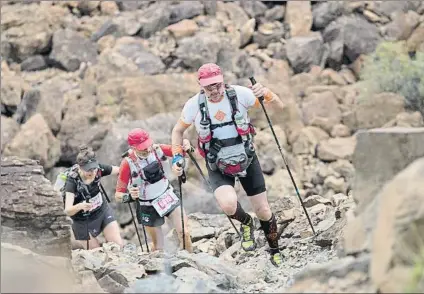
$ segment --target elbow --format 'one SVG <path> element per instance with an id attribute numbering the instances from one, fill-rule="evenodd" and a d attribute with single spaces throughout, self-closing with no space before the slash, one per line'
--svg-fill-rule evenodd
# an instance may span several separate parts
<path id="1" fill-rule="evenodd" d="M 70 209 L 69 208 L 65 208 L 64 211 L 67 216 L 72 216 L 73 215 Z"/>

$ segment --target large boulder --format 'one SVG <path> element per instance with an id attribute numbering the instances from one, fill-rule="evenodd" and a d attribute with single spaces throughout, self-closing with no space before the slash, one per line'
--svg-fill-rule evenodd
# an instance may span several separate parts
<path id="1" fill-rule="evenodd" d="M 287 57 L 295 73 L 308 72 L 313 65 L 320 65 L 324 54 L 324 42 L 321 34 L 317 32 L 313 32 L 306 35 L 297 36 L 289 39 L 286 45 Z"/>
<path id="2" fill-rule="evenodd" d="M 49 57 L 55 62 L 68 71 L 75 71 L 79 69 L 82 62 L 89 62 L 94 64 L 97 59 L 97 49 L 96 44 L 73 30 L 67 29 L 57 30 L 53 35 L 52 42 L 52 50 Z"/>
<path id="3" fill-rule="evenodd" d="M 357 102 L 354 108 L 354 111 L 356 123 L 355 129 L 369 129 L 382 127 L 385 124 L 396 117 L 401 112 L 405 111 L 405 100 L 403 96 L 393 93 L 384 92 L 377 94 L 371 96 L 366 99 Z"/>
<path id="4" fill-rule="evenodd" d="M 210 62 L 217 63 L 218 53 L 222 46 L 219 36 L 206 32 L 198 32 L 193 36 L 182 39 L 178 42 L 178 47 L 175 53 L 176 57 L 180 59 L 185 66 L 193 70 L 197 70 L 201 65 L 205 63 Z"/>
<path id="5" fill-rule="evenodd" d="M 348 253 L 356 253 L 371 249 L 372 234 L 376 225 L 378 211 L 381 201 L 386 201 L 381 197 L 377 197 L 382 188 L 396 176 L 401 171 L 414 161 L 419 158 L 424 156 L 424 151 L 421 147 L 424 137 L 424 128 L 395 128 L 374 129 L 369 131 L 357 133 L 357 142 L 352 160 L 355 168 L 355 176 L 353 184 L 353 196 L 356 203 L 355 213 L 356 217 L 346 225 L 344 236 L 344 250 Z M 402 192 L 399 197 L 403 196 Z"/>
<path id="6" fill-rule="evenodd" d="M 379 194 L 379 203 L 378 214 L 372 240 L 372 255 L 370 271 L 371 277 L 376 287 L 382 293 L 390 293 L 407 291 L 411 291 L 419 293 L 424 291 L 424 285 L 414 273 L 416 269 L 422 267 L 424 225 L 424 192 L 422 188 L 424 169 L 424 156 L 414 161 L 410 164 L 383 187 Z"/>
<path id="7" fill-rule="evenodd" d="M 41 165 L 45 168 L 48 169 L 52 168 L 60 158 L 60 142 L 53 134 L 49 128 L 44 118 L 41 114 L 37 113 L 28 120 L 20 129 L 13 138 L 6 146 L 4 151 L 4 155 L 17 155 L 21 157 L 29 158 L 39 160 Z"/>
<path id="8" fill-rule="evenodd" d="M 421 147 L 424 140 L 424 128 L 385 128 L 383 129 L 374 129 L 367 132 L 362 132 L 358 133 L 356 147 L 353 157 L 353 161 L 356 171 L 354 186 L 354 197 L 357 203 L 357 212 L 362 211 L 368 205 L 385 183 L 389 181 L 399 172 L 414 160 L 420 157 L 424 156 L 424 151 Z"/>
<path id="9" fill-rule="evenodd" d="M 377 26 L 369 22 L 363 17 L 356 15 L 350 15 L 348 16 L 341 16 L 328 25 L 323 32 L 323 36 L 324 42 L 329 44 L 330 48 L 330 52 L 328 61 L 331 67 L 339 69 L 344 57 L 349 61 L 353 62 L 362 54 L 368 54 L 374 51 L 382 39 L 379 33 Z"/>
<path id="10" fill-rule="evenodd" d="M 76 277 L 73 273 L 70 259 L 62 257 L 40 255 L 28 249 L 8 243 L 4 243 L 2 239 L 1 248 L 1 270 L 2 280 L 1 291 L 11 293 L 27 293 L 31 292 L 46 293 L 52 292 L 61 293 L 59 292 L 76 293 Z"/>
<path id="11" fill-rule="evenodd" d="M 1 204 L 2 242 L 8 242 L 31 250 L 39 254 L 56 256 L 71 257 L 71 233 L 70 222 L 63 210 L 63 200 L 59 193 L 53 190 L 51 183 L 45 178 L 43 168 L 34 160 L 15 157 L 2 157 L 1 162 L 2 167 L 1 176 L 1 182 L 2 188 L 0 194 L 3 200 Z"/>
<path id="12" fill-rule="evenodd" d="M 112 78 L 101 84 L 97 88 L 98 105 L 96 107 L 97 116 L 99 121 L 111 121 L 118 117 L 123 116 L 135 120 L 145 119 L 158 113 L 164 112 L 181 111 L 185 102 L 199 90 L 195 75 L 191 74 L 165 74 L 167 75 L 146 76 L 120 77 Z"/>

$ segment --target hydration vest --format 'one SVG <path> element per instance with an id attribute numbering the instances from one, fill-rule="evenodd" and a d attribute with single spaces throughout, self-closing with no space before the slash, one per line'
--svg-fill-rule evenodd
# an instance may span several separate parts
<path id="1" fill-rule="evenodd" d="M 235 176 L 242 177 L 246 175 L 246 170 L 252 161 L 255 150 L 253 143 L 253 139 L 256 134 L 253 126 L 243 117 L 239 111 L 236 91 L 226 83 L 225 91 L 231 106 L 231 121 L 217 124 L 212 124 L 207 106 L 206 96 L 203 90 L 200 92 L 198 100 L 200 113 L 201 113 L 200 128 L 198 140 L 198 145 L 200 153 L 207 161 L 210 168 L 214 171 L 218 169 L 223 173 L 230 176 Z M 224 127 L 230 125 L 234 125 L 238 133 L 237 137 L 219 140 L 213 137 L 213 131 L 218 128 Z"/>
<path id="2" fill-rule="evenodd" d="M 150 185 L 160 185 L 159 181 L 166 180 L 165 172 L 163 168 L 161 159 L 160 159 L 155 150 L 152 151 L 156 159 L 156 160 L 148 164 L 143 168 L 139 165 L 137 156 L 132 152 L 128 154 L 125 158 L 129 164 L 131 177 L 127 186 L 128 190 L 132 185 L 136 184 L 144 192 L 141 198 L 146 199 L 150 199 L 150 197 L 146 197 L 145 193 L 146 191 L 146 187 Z M 164 191 L 168 186 L 169 185 L 164 185 Z M 165 155 L 163 155 L 162 160 L 166 159 Z M 145 160 L 147 161 L 147 157 Z"/>
<path id="3" fill-rule="evenodd" d="M 86 184 L 82 180 L 79 175 L 77 166 L 76 164 L 66 169 L 58 174 L 54 186 L 54 190 L 59 191 L 62 197 L 65 206 L 65 198 L 66 194 L 64 189 L 68 177 L 74 179 L 77 185 L 76 188 L 76 196 L 80 195 L 85 201 L 89 200 L 91 197 Z M 102 186 L 100 181 L 101 177 L 101 169 L 98 169 L 97 173 L 92 183 L 97 183 L 100 189 L 100 193 L 105 197 L 108 202 L 111 202 L 105 193 L 104 195 L 104 189 Z"/>

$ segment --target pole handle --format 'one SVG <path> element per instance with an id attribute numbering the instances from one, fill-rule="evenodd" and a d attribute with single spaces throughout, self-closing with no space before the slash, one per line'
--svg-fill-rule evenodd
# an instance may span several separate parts
<path id="1" fill-rule="evenodd" d="M 250 82 L 251 80 L 252 85 L 255 85 L 257 83 L 254 77 L 252 76 L 253 77 L 249 77 Z M 262 102 L 264 99 L 264 97 L 262 96 L 257 98 L 260 99 L 258 100 Z"/>
<path id="2" fill-rule="evenodd" d="M 184 169 L 182 172 L 182 175 L 180 176 L 179 177 L 183 184 L 184 183 L 186 182 L 186 177 Z M 184 165 L 182 161 L 178 161 L 177 163 L 176 161 L 176 165 L 179 167 L 183 167 Z"/>

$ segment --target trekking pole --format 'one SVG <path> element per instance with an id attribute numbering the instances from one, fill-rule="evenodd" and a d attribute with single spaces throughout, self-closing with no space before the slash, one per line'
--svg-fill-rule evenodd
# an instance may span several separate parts
<path id="1" fill-rule="evenodd" d="M 138 226 L 136 225 L 136 221 L 133 213 L 132 208 L 130 203 L 128 203 L 129 208 L 131 213 L 134 225 L 137 235 L 140 245 L 142 252 L 144 252 L 140 235 L 139 236 Z M 148 253 L 150 252 L 147 240 L 147 237 L 145 231 L 144 225 L 142 223 L 142 226 L 144 234 L 145 241 Z M 135 188 L 137 187 L 137 184 L 135 184 L 131 185 Z"/>
<path id="2" fill-rule="evenodd" d="M 103 193 L 108 203 L 110 203 L 110 200 L 102 184 L 99 182 L 99 186 Z"/>
<path id="3" fill-rule="evenodd" d="M 144 235 L 146 246 L 148 254 L 149 253 L 150 253 L 149 245 L 148 244 L 146 232 L 145 227 L 142 223 L 143 236 Z"/>
<path id="4" fill-rule="evenodd" d="M 129 202 L 128 204 L 132 217 L 136 232 L 139 242 L 142 252 L 144 252 L 142 244 L 141 238 L 138 231 L 138 227 L 137 227 L 133 212 L 131 206 L 131 205 Z"/>
<path id="5" fill-rule="evenodd" d="M 204 174 L 196 160 L 192 154 L 191 155 L 192 150 L 190 150 L 189 149 L 188 154 L 191 160 L 201 175 L 204 180 L 207 184 L 212 191 L 212 187 L 210 183 Z M 231 218 L 227 215 L 226 215 L 239 237 L 241 240 L 241 235 L 240 233 L 234 224 Z"/>
<path id="6" fill-rule="evenodd" d="M 264 98 L 265 97 L 258 97 L 258 99 L 262 107 L 266 117 L 271 130 L 277 145 L 280 153 L 282 157 L 292 182 L 295 188 L 297 195 L 305 213 L 314 235 L 316 235 L 314 228 L 311 221 L 304 204 L 302 200 L 296 184 L 293 177 L 290 169 L 286 161 L 284 156 L 280 145 L 271 123 L 271 121 L 268 115 L 263 102 Z M 254 77 L 250 77 L 250 82 L 251 80 L 252 85 L 256 84 L 256 79 L 255 81 Z"/>
<path id="7" fill-rule="evenodd" d="M 182 183 L 186 183 L 186 177 L 184 169 L 181 176 L 179 176 L 179 185 L 181 200 L 180 198 L 181 204 L 181 214 L 182 230 L 183 248 L 185 251 L 185 234 L 184 221 L 183 204 L 183 200 Z M 178 162 L 176 163 L 178 167 L 183 167 L 183 164 L 180 162 Z"/>
<path id="8" fill-rule="evenodd" d="M 85 216 L 86 220 L 86 228 L 87 234 L 86 247 L 87 249 L 85 250 L 89 250 L 89 242 L 90 238 L 89 229 L 89 212 L 85 212 L 84 211 L 83 216 Z M 90 203 L 89 202 L 86 198 L 85 201 L 86 203 Z"/>

